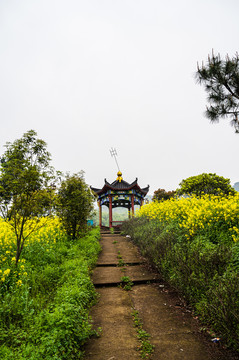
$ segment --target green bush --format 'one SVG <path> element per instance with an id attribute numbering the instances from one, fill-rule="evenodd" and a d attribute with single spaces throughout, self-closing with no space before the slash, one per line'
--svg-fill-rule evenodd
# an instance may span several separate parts
<path id="1" fill-rule="evenodd" d="M 229 346 L 231 346 L 239 352 L 239 242 L 235 242 L 229 241 L 229 237 L 226 231 L 219 232 L 219 224 L 211 225 L 218 229 L 208 236 L 207 230 L 199 232 L 189 241 L 185 239 L 185 233 L 178 225 L 177 221 L 173 221 L 166 223 L 162 223 L 155 219 L 150 220 L 146 217 L 142 216 L 131 220 L 124 223 L 122 227 L 123 234 L 130 235 L 133 241 L 140 249 L 142 254 L 147 257 L 158 270 L 163 278 L 179 291 L 193 308 L 195 312 L 204 324 L 212 328 L 224 341 Z"/>
<path id="2" fill-rule="evenodd" d="M 90 271 L 95 265 L 100 250 L 99 239 L 99 229 L 93 229 L 84 237 L 70 242 L 66 237 L 58 240 L 53 248 L 44 251 L 44 247 L 40 248 L 40 244 L 34 244 L 31 249 L 27 248 L 24 254 L 26 269 L 28 273 L 27 281 L 21 286 L 8 291 L 0 299 L 1 303 L 0 310 L 0 358 L 4 360 L 23 360 L 81 359 L 83 355 L 82 346 L 93 333 L 89 314 L 89 310 L 96 300 L 96 293 L 90 278 Z M 38 251 L 40 258 L 36 255 Z"/>

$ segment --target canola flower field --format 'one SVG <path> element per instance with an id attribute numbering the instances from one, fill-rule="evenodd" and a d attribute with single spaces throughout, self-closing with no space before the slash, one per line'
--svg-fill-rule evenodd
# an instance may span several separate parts
<path id="1" fill-rule="evenodd" d="M 137 212 L 137 216 L 123 225 L 123 233 L 131 236 L 133 242 L 139 247 L 142 254 L 157 268 L 163 279 L 172 285 L 184 299 L 191 308 L 196 317 L 201 321 L 202 328 L 219 338 L 221 343 L 234 349 L 239 353 L 239 194 L 226 196 L 204 195 L 200 197 L 189 197 L 173 198 L 163 201 L 157 201 L 146 204 Z"/>
<path id="2" fill-rule="evenodd" d="M 78 238 L 73 240 L 67 236 L 57 217 L 44 217 L 30 220 L 25 229 L 26 238 L 21 256 L 16 267 L 16 237 L 11 223 L 7 222 L 0 218 L 0 360 L 49 360 L 56 359 L 67 360 L 72 358 L 81 360 L 84 352 L 83 347 L 88 338 L 94 333 L 89 315 L 90 307 L 95 303 L 97 296 L 90 277 L 90 271 L 95 266 L 100 249 L 99 239 L 100 233 L 98 228 L 89 229 Z"/>
<path id="3" fill-rule="evenodd" d="M 10 286 L 20 286 L 27 280 L 26 261 L 25 257 L 20 258 L 18 267 L 15 266 L 16 244 L 16 237 L 12 225 L 8 222 L 1 218 L 0 219 L 0 285 L 2 291 L 9 289 Z M 56 239 L 59 239 L 65 236 L 65 234 L 60 225 L 59 218 L 43 218 L 35 220 L 31 220 L 28 227 L 27 225 L 24 233 L 29 234 L 29 226 L 34 229 L 34 225 L 39 229 L 31 234 L 26 240 L 24 246 L 24 251 L 26 252 L 31 249 L 32 245 L 35 243 L 44 247 L 45 251 L 50 251 L 56 243 Z"/>
<path id="4" fill-rule="evenodd" d="M 221 196 L 207 195 L 200 197 L 202 198 L 192 197 L 177 199 L 173 198 L 167 201 L 155 202 L 145 205 L 138 211 L 138 216 L 145 216 L 150 219 L 155 219 L 166 224 L 173 221 L 177 222 L 178 226 L 184 230 L 186 239 L 192 239 L 199 231 L 203 230 L 215 231 L 216 227 L 222 230 L 227 230 L 230 238 L 236 243 L 239 239 L 239 193 L 238 195 L 226 197 Z"/>

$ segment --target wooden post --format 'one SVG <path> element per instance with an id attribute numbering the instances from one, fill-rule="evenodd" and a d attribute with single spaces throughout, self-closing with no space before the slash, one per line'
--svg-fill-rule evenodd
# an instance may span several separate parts
<path id="1" fill-rule="evenodd" d="M 109 195 L 109 227 L 112 228 L 112 195 Z"/>
<path id="2" fill-rule="evenodd" d="M 98 202 L 99 210 L 99 225 L 101 229 L 102 226 L 102 208 L 100 203 L 100 199 Z"/>
<path id="3" fill-rule="evenodd" d="M 132 213 L 132 217 L 134 217 L 134 195 L 131 195 L 131 203 Z"/>

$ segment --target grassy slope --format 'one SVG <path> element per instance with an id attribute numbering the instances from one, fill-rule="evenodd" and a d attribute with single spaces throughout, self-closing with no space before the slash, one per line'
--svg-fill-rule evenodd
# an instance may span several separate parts
<path id="1" fill-rule="evenodd" d="M 71 359 L 82 359 L 82 346 L 92 333 L 91 324 L 88 314 L 90 308 L 96 299 L 96 293 L 90 278 L 90 270 L 94 267 L 100 250 L 99 239 L 99 229 L 94 229 L 84 237 L 72 242 L 64 238 L 59 239 L 51 249 L 46 251 L 42 245 L 36 242 L 32 247 L 29 247 L 23 255 L 26 260 L 28 275 L 28 279 L 22 286 L 9 291 L 1 298 L 0 317 L 0 358 L 4 360 L 9 359 L 19 360 L 26 359 L 30 360 Z"/>
<path id="2" fill-rule="evenodd" d="M 133 240 L 140 248 L 143 255 L 148 257 L 164 278 L 182 294 L 194 310 L 195 315 L 199 316 L 201 322 L 215 331 L 216 335 L 220 337 L 223 343 L 239 351 L 239 247 L 239 242 L 235 243 L 228 243 L 226 233 L 224 241 L 223 232 L 219 233 L 221 237 L 213 236 L 214 242 L 209 241 L 207 236 L 202 233 L 196 236 L 190 241 L 185 241 L 185 235 L 175 222 L 163 224 L 156 220 L 143 218 L 136 218 L 124 224 L 123 229 L 124 234 L 129 234 Z"/>

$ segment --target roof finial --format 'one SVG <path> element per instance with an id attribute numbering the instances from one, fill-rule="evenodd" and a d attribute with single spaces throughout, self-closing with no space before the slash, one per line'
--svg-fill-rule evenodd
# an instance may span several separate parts
<path id="1" fill-rule="evenodd" d="M 118 171 L 117 174 L 118 178 L 117 176 L 117 181 L 121 182 L 123 180 L 122 176 L 122 172 L 120 171 Z"/>

